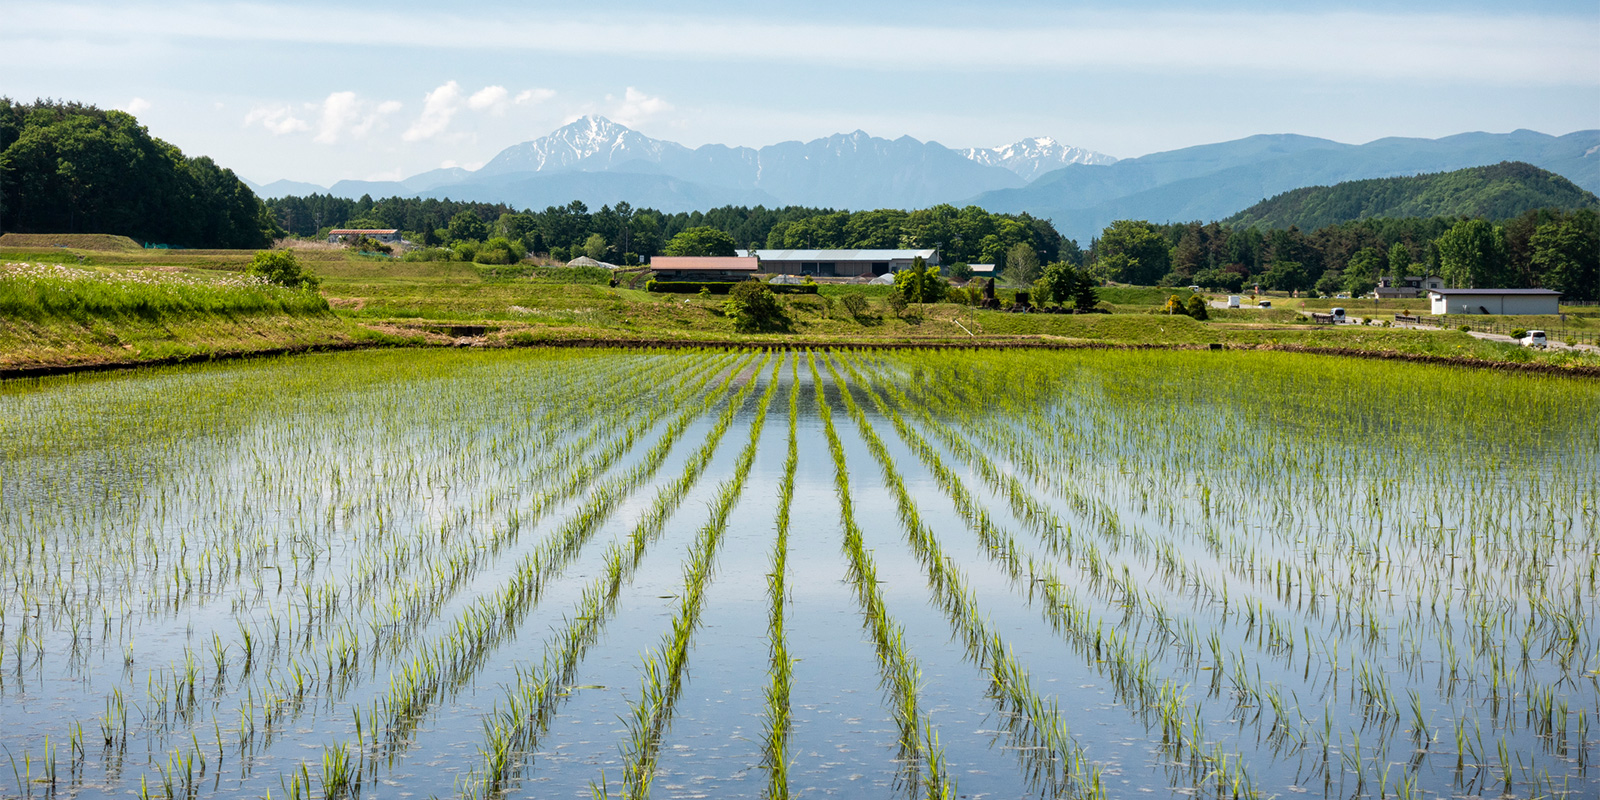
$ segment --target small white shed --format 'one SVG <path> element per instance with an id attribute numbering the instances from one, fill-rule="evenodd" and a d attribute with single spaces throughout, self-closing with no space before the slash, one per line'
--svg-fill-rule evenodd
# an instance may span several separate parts
<path id="1" fill-rule="evenodd" d="M 1555 315 L 1559 313 L 1559 300 L 1561 293 L 1554 290 L 1540 288 L 1526 289 L 1451 289 L 1440 288 L 1429 290 L 1432 315 L 1456 314 L 1525 315 Z"/>

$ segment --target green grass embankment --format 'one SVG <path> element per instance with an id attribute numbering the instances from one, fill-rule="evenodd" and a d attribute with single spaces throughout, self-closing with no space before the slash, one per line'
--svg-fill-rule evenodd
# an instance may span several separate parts
<path id="1" fill-rule="evenodd" d="M 334 315 L 326 299 L 316 292 L 272 286 L 244 276 L 204 276 L 157 270 L 126 272 L 45 264 L 0 264 L 0 370 L 170 360 L 263 351 L 347 345 L 380 337 Z"/>
<path id="2" fill-rule="evenodd" d="M 1474 338 L 1460 331 L 1313 325 L 1296 311 L 1284 308 L 1219 311 L 1207 322 L 1157 312 L 1170 294 L 1189 295 L 1186 289 L 1107 287 L 1102 294 L 1118 313 L 1088 315 L 1012 314 L 947 303 L 915 306 L 900 315 L 885 302 L 890 287 L 825 284 L 818 295 L 780 295 L 789 323 L 781 330 L 741 335 L 722 311 L 722 299 L 608 287 L 598 274 L 521 265 L 496 267 L 457 262 L 407 262 L 321 248 L 295 251 L 302 264 L 322 278 L 321 295 L 260 285 L 240 274 L 252 253 L 245 251 L 91 251 L 84 265 L 5 267 L 0 275 L 0 370 L 133 363 L 313 348 L 393 344 L 504 346 L 587 343 L 848 346 L 958 345 L 1272 348 L 1447 360 L 1452 363 L 1507 364 L 1600 370 L 1600 355 L 1539 351 Z M 853 294 L 867 301 L 865 314 L 851 314 L 843 300 Z M 109 258 L 136 262 L 138 269 L 100 264 Z"/>

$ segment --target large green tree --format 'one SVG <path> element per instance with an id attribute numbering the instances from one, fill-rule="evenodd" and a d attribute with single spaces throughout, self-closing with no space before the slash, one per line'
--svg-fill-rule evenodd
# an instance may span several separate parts
<path id="1" fill-rule="evenodd" d="M 1461 220 L 1437 239 L 1440 259 L 1440 274 L 1446 283 L 1455 288 L 1495 288 L 1504 286 L 1507 276 L 1508 258 L 1503 230 L 1491 223 L 1481 219 Z"/>
<path id="2" fill-rule="evenodd" d="M 665 256 L 736 256 L 737 246 L 732 236 L 711 226 L 700 226 L 685 230 L 675 235 L 666 247 Z"/>
<path id="3" fill-rule="evenodd" d="M 1532 251 L 1530 258 L 1536 280 L 1544 287 L 1561 291 L 1566 299 L 1586 301 L 1600 299 L 1600 230 L 1593 224 L 1595 215 L 1591 213 L 1585 218 L 1574 218 L 1545 224 L 1538 227 L 1530 240 Z"/>
<path id="4" fill-rule="evenodd" d="M 1131 284 L 1154 285 L 1169 271 L 1169 250 L 1166 238 L 1151 223 L 1141 220 L 1117 220 L 1105 229 L 1095 248 L 1098 270 L 1112 280 Z"/>

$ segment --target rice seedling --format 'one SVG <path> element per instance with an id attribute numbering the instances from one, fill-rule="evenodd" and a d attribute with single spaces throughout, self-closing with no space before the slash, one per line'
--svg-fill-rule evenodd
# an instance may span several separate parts
<path id="1" fill-rule="evenodd" d="M 149 796 L 350 796 L 390 780 L 438 794 L 503 796 L 529 776 L 577 792 L 591 784 L 539 757 L 543 734 L 595 662 L 638 650 L 605 642 L 626 586 L 641 576 L 681 581 L 672 616 L 640 667 L 617 766 L 593 790 L 647 795 L 663 753 L 695 770 L 714 756 L 676 747 L 671 730 L 699 629 L 723 623 L 704 594 L 720 570 L 738 570 L 763 643 L 760 680 L 727 706 L 730 721 L 760 719 L 748 755 L 765 779 L 718 790 L 779 797 L 838 779 L 794 746 L 827 722 L 794 699 L 862 689 L 881 691 L 893 745 L 867 780 L 921 796 L 963 791 L 1095 795 L 1113 773 L 1142 787 L 1229 798 L 1290 784 L 1351 796 L 1592 796 L 1589 721 L 1600 706 L 1595 584 L 1600 578 L 1600 392 L 1591 381 L 1261 353 L 887 351 L 820 354 L 568 350 L 336 354 L 0 384 L 0 742 L 11 755 L 17 793 L 142 792 Z M 879 687 L 797 687 L 837 659 L 811 620 L 856 617 Z M 973 773 L 970 747 L 929 704 L 930 686 L 994 720 L 995 747 L 1017 748 L 1012 776 Z M 788 399 L 787 437 L 748 438 L 726 465 L 712 458 L 727 431 Z M 770 520 L 754 561 L 721 546 L 735 504 Z M 957 672 L 931 671 L 907 643 L 931 629 L 951 632 Z M 802 499 L 820 492 L 839 499 L 837 547 Z M 421 770 L 435 747 L 464 745 L 477 735 L 479 757 Z M 934 602 L 890 611 L 884 593 L 909 578 Z M 862 507 L 861 458 L 890 498 L 884 509 Z M 706 519 L 677 513 L 699 485 L 714 486 Z M 696 540 L 686 556 L 654 545 L 669 528 Z M 1155 743 L 1149 751 L 1117 752 L 1106 735 Z M 868 753 L 846 725 L 826 744 Z M 807 454 L 826 450 L 832 463 L 814 477 Z M 837 600 L 806 590 L 843 580 Z M 834 429 L 841 408 L 855 430 Z"/>

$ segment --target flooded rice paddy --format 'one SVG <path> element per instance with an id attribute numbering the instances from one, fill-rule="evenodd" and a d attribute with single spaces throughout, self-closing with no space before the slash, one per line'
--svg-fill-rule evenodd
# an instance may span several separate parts
<path id="1" fill-rule="evenodd" d="M 339 354 L 0 384 L 0 740 L 13 771 L 0 796 L 393 797 L 1594 797 L 1600 666 L 1595 593 L 1600 551 L 1600 382 L 1282 354 L 1122 352 L 656 352 L 532 351 Z"/>

